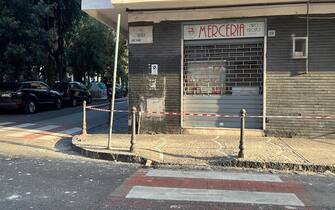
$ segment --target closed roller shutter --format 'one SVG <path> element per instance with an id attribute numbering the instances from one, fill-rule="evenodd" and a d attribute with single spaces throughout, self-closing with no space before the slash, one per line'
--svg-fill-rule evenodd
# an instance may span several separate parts
<path id="1" fill-rule="evenodd" d="M 238 115 L 242 108 L 246 109 L 249 115 L 262 115 L 263 105 L 263 87 L 263 39 L 241 39 L 237 40 L 194 41 L 185 42 L 184 49 L 184 97 L 183 102 L 184 112 L 189 113 L 210 113 L 232 115 Z M 201 117 L 194 116 L 184 116 L 184 127 L 215 127 L 238 128 L 240 125 L 239 118 Z M 248 118 L 246 128 L 258 129 L 262 128 L 262 118 Z"/>

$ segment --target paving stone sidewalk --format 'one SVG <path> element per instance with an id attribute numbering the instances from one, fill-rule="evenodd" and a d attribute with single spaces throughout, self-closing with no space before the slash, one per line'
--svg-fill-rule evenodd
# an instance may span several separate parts
<path id="1" fill-rule="evenodd" d="M 335 171 L 335 140 L 325 139 L 310 139 L 288 138 L 266 137 L 246 137 L 245 144 L 245 158 L 241 159 L 237 158 L 239 142 L 239 136 L 216 136 L 194 135 L 138 135 L 136 138 L 135 154 L 139 157 L 161 164 L 194 165 L 208 166 L 209 165 L 221 165 L 228 160 L 235 162 L 254 163 L 266 163 L 278 165 L 284 164 L 289 165 L 308 166 L 313 165 L 317 166 L 316 170 L 321 167 L 326 167 L 321 170 L 328 171 L 326 170 Z M 112 138 L 111 150 L 106 149 L 108 136 L 104 134 L 93 134 L 84 136 L 77 136 L 73 138 L 73 145 L 76 149 L 93 157 L 99 158 L 99 154 L 103 154 L 105 158 L 107 154 L 128 156 L 133 154 L 129 153 L 130 143 L 130 135 L 125 135 L 115 134 Z M 260 168 L 263 165 L 259 164 Z"/>

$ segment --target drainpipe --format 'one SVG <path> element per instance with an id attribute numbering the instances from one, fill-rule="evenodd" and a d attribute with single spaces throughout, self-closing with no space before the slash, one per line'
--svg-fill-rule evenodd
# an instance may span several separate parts
<path id="1" fill-rule="evenodd" d="M 309 41 L 310 25 L 310 0 L 307 1 L 307 5 L 306 22 L 306 35 L 307 39 L 306 48 L 306 74 L 309 73 Z"/>

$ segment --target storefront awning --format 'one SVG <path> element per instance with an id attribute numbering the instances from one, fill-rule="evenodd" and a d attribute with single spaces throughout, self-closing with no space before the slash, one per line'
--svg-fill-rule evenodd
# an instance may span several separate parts
<path id="1" fill-rule="evenodd" d="M 128 33 L 128 22 L 148 22 L 173 21 L 230 18 L 255 17 L 265 16 L 288 15 L 306 15 L 308 0 L 245 0 L 241 1 L 231 0 L 180 0 L 82 0 L 82 10 L 98 20 L 111 27 L 116 27 L 117 17 L 118 13 L 122 15 L 121 28 L 121 33 L 125 35 Z M 310 1 L 309 10 L 310 14 L 325 14 L 334 13 L 335 9 L 335 4 L 330 1 Z"/>

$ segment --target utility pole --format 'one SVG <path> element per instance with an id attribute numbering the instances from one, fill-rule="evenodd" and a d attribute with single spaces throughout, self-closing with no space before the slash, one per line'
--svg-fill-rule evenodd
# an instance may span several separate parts
<path id="1" fill-rule="evenodd" d="M 114 113 L 115 99 L 116 80 L 117 72 L 118 57 L 119 49 L 120 30 L 121 16 L 121 14 L 118 14 L 117 33 L 115 48 L 115 58 L 114 63 L 113 82 L 113 86 L 111 103 L 110 112 L 110 126 L 109 131 L 108 144 L 107 148 L 110 149 L 111 149 L 111 142 L 113 126 Z"/>

